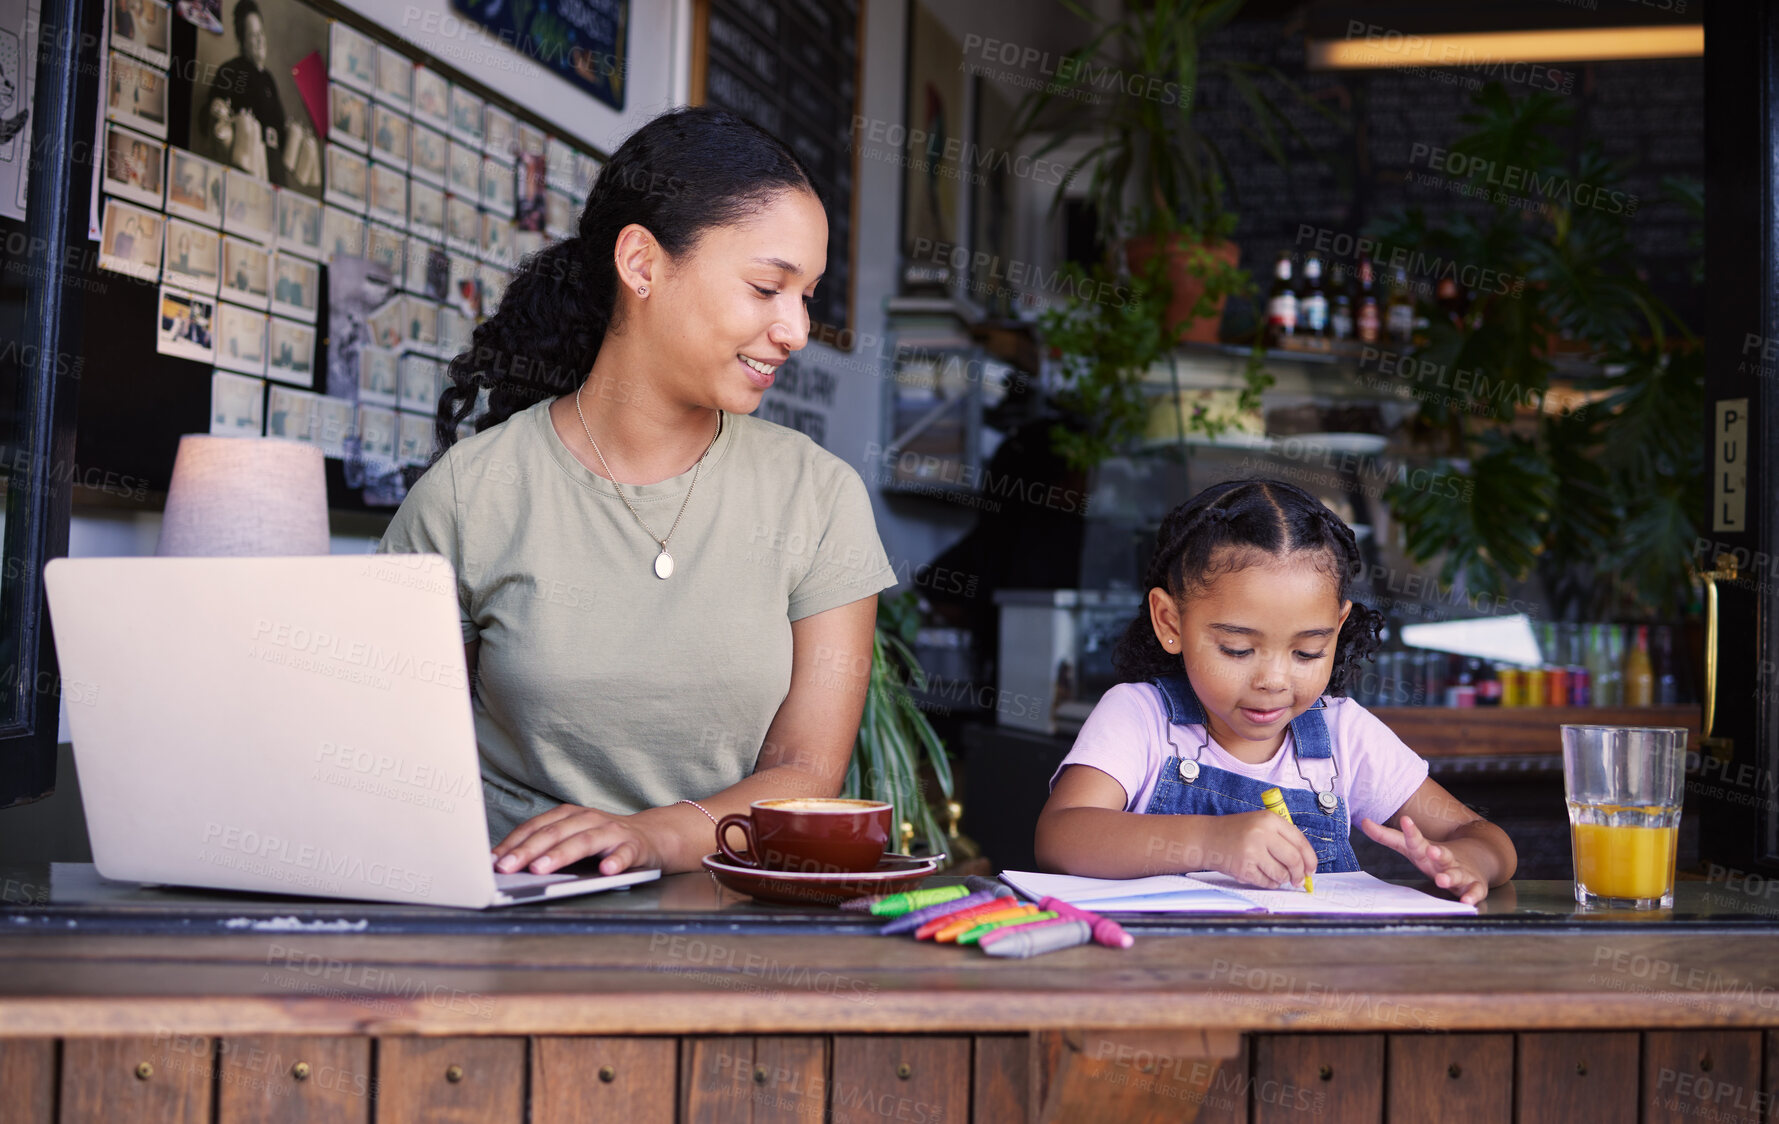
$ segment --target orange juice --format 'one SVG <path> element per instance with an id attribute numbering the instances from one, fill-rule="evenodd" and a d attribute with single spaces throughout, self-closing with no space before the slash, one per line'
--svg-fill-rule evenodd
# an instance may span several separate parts
<path id="1" fill-rule="evenodd" d="M 1571 823 L 1575 877 L 1590 892 L 1600 897 L 1634 899 L 1659 899 L 1668 893 L 1672 885 L 1676 858 L 1678 826 L 1620 826 L 1597 823 Z"/>

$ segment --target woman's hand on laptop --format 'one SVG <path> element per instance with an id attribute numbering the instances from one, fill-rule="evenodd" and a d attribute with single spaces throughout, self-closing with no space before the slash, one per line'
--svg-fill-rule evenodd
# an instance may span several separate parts
<path id="1" fill-rule="evenodd" d="M 637 817 L 617 815 L 592 808 L 566 804 L 534 817 L 517 827 L 493 850 L 497 872 L 552 873 L 589 856 L 604 854 L 597 867 L 601 875 L 613 875 L 632 868 L 665 868 L 663 844 L 672 841 L 658 839 Z"/>

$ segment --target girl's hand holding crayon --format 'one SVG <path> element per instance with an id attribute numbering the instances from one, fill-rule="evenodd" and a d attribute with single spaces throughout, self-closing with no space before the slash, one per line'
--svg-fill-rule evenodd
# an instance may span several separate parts
<path id="1" fill-rule="evenodd" d="M 1487 897 L 1489 881 L 1474 868 L 1451 846 L 1442 846 L 1427 839 L 1409 816 L 1403 814 L 1399 819 L 1401 831 L 1380 825 L 1368 818 L 1361 821 L 1361 828 L 1370 839 L 1405 856 L 1423 873 L 1429 876 L 1435 884 L 1466 904 L 1475 905 Z"/>
<path id="2" fill-rule="evenodd" d="M 1300 829 L 1269 810 L 1217 817 L 1216 827 L 1219 845 L 1208 852 L 1209 867 L 1227 874 L 1247 884 L 1270 889 L 1286 884 L 1301 888 L 1306 876 L 1316 870 L 1318 856 Z"/>

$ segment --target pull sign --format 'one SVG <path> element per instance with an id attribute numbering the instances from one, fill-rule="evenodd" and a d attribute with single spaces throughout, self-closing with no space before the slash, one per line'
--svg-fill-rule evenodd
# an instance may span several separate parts
<path id="1" fill-rule="evenodd" d="M 1713 514 L 1713 531 L 1745 531 L 1748 443 L 1748 398 L 1717 401 L 1714 436 Z"/>

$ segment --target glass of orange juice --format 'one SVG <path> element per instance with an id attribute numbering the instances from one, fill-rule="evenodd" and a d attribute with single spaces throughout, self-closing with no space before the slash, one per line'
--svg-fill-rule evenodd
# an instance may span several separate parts
<path id="1" fill-rule="evenodd" d="M 1684 728 L 1624 727 L 1564 724 L 1561 729 L 1567 807 L 1572 836 L 1575 899 L 1584 906 L 1638 910 L 1671 908 L 1683 784 L 1687 732 Z"/>

